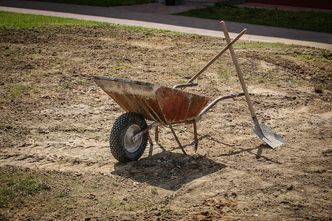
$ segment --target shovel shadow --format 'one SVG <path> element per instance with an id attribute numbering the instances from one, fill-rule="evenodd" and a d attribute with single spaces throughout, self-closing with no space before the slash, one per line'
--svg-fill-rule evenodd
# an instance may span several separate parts
<path id="1" fill-rule="evenodd" d="M 169 152 L 165 151 L 154 155 L 150 157 L 144 158 L 138 161 L 130 162 L 125 164 L 117 163 L 112 174 L 117 175 L 134 180 L 134 181 L 142 183 L 147 183 L 150 185 L 173 191 L 177 190 L 187 183 L 198 178 L 214 173 L 226 167 L 225 165 L 214 161 L 203 156 L 196 155 L 192 156 L 184 155 L 179 153 Z"/>

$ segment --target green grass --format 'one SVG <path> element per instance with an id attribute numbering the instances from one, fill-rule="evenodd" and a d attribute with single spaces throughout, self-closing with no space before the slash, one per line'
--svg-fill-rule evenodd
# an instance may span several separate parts
<path id="1" fill-rule="evenodd" d="M 4 93 L 4 97 L 7 99 L 11 99 L 22 98 L 26 95 L 28 95 L 36 92 L 36 88 L 35 88 L 29 84 L 23 83 L 17 83 L 13 84 L 6 84 L 2 86 L 0 86 L 0 92 L 3 91 Z"/>
<path id="2" fill-rule="evenodd" d="M 238 7 L 234 5 L 218 4 L 217 6 L 209 7 L 202 9 L 196 9 L 180 13 L 179 15 L 204 18 L 238 22 L 271 26 L 298 29 L 312 31 L 332 33 L 332 12 L 314 11 L 289 11 L 274 9 L 264 9 L 252 8 Z"/>
<path id="3" fill-rule="evenodd" d="M 137 26 L 133 26 L 113 24 L 110 23 L 85 20 L 66 18 L 50 16 L 38 15 L 9 12 L 0 11 L 0 29 L 25 29 L 38 27 L 61 26 L 105 26 L 127 30 L 139 32 L 156 33 L 166 33 L 176 35 L 184 35 L 183 33 L 170 31 L 161 29 L 146 28 Z M 10 54 L 10 51 L 6 52 Z"/>
<path id="4" fill-rule="evenodd" d="M 229 80 L 232 76 L 233 75 L 231 69 L 227 67 L 228 66 L 224 64 L 220 64 L 218 71 L 218 75 L 221 80 L 225 81 Z"/>
<path id="5" fill-rule="evenodd" d="M 269 49 L 273 48 L 278 49 L 297 48 L 303 47 L 302 46 L 291 44 L 276 43 L 266 42 L 247 41 L 242 41 L 240 42 L 235 44 L 234 47 L 234 48 L 239 49 Z"/>
<path id="6" fill-rule="evenodd" d="M 146 3 L 155 2 L 155 0 L 34 0 L 37 1 L 43 1 L 61 3 L 73 4 L 86 5 L 99 6 L 103 6 L 107 7 L 112 6 L 131 5 L 136 4 L 142 4 Z"/>
<path id="7" fill-rule="evenodd" d="M 188 35 L 183 33 L 166 30 L 149 28 L 134 26 L 120 25 L 108 23 L 85 20 L 48 16 L 26 14 L 0 11 L 0 28 L 13 29 L 21 29 L 38 27 L 61 26 L 67 25 L 88 26 L 106 26 L 126 30 L 138 32 L 153 33 L 157 33 L 168 34 L 177 36 Z M 294 45 L 288 45 L 280 43 L 251 42 L 246 41 L 247 42 L 240 42 L 239 44 L 235 44 L 235 48 L 245 49 L 258 48 L 286 48 L 301 47 Z M 124 64 L 115 64 L 112 68 L 116 70 L 121 69 L 124 67 Z M 10 49 L 5 49 L 7 50 L 6 54 L 11 53 Z"/>
<path id="8" fill-rule="evenodd" d="M 54 26 L 73 25 L 96 26 L 103 26 L 110 25 L 107 23 L 99 22 L 84 20 L 57 17 L 38 15 L 25 14 L 0 11 L 0 29 L 3 28 L 14 28 L 12 29 L 29 28 L 47 26 Z"/>
<path id="9" fill-rule="evenodd" d="M 320 53 L 313 54 L 309 54 L 297 53 L 292 54 L 292 57 L 299 60 L 308 61 L 313 61 L 324 62 L 331 63 L 332 61 L 332 51 L 324 50 L 322 50 L 318 52 Z"/>
<path id="10" fill-rule="evenodd" d="M 19 203 L 21 197 L 24 196 L 32 195 L 37 194 L 37 193 L 43 191 L 51 189 L 45 184 L 41 182 L 30 176 L 26 176 L 12 177 L 8 176 L 10 177 L 1 177 L 0 192 L 0 207 L 5 207 L 12 203 Z"/>

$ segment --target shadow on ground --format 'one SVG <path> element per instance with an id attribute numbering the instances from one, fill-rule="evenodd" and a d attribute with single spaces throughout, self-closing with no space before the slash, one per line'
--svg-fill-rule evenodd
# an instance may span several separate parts
<path id="1" fill-rule="evenodd" d="M 195 179 L 214 173 L 226 167 L 225 165 L 214 161 L 203 156 L 197 155 L 191 156 L 165 151 L 143 159 L 125 164 L 117 163 L 114 168 L 113 174 L 128 178 L 141 183 L 145 183 L 165 189 L 170 190 L 177 190 L 185 184 L 190 182 Z"/>

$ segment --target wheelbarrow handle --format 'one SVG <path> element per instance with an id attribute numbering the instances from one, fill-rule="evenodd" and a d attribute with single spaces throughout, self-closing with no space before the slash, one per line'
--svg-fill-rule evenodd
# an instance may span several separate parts
<path id="1" fill-rule="evenodd" d="M 247 29 L 243 29 L 238 35 L 236 38 L 234 38 L 230 43 L 229 41 L 225 48 L 221 51 L 211 60 L 197 73 L 187 82 L 188 84 L 191 83 L 197 78 L 213 63 L 227 50 L 244 34 L 246 33 Z"/>
<path id="2" fill-rule="evenodd" d="M 178 84 L 173 86 L 173 89 L 179 88 L 183 89 L 183 88 L 196 86 L 199 84 L 197 83 L 187 83 L 183 84 Z"/>

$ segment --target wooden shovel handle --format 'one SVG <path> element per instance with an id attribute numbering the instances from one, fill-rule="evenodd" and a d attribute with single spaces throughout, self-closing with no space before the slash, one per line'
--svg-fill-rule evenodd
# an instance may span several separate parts
<path id="1" fill-rule="evenodd" d="M 243 91 L 245 95 L 246 100 L 250 111 L 251 116 L 254 122 L 257 121 L 256 114 L 253 107 L 248 91 L 244 80 L 242 72 L 238 63 L 238 61 L 233 48 L 231 45 L 229 48 L 232 59 L 236 69 L 237 74 L 239 78 Z M 224 21 L 219 22 L 222 24 L 225 38 L 227 43 L 229 44 L 231 41 L 231 39 L 230 39 L 227 27 Z"/>

